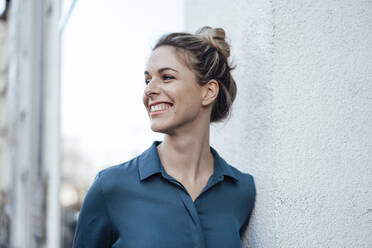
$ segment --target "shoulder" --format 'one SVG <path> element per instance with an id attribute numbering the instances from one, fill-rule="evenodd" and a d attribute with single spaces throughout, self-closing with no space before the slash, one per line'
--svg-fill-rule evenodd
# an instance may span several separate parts
<path id="1" fill-rule="evenodd" d="M 233 166 L 229 165 L 231 169 L 234 173 L 239 181 L 237 182 L 238 187 L 237 188 L 241 199 L 238 204 L 240 207 L 241 213 L 244 213 L 242 218 L 247 218 L 246 221 L 248 221 L 249 217 L 250 216 L 255 205 L 256 199 L 256 188 L 254 179 L 253 175 L 247 172 L 244 172 L 238 169 Z"/>
<path id="2" fill-rule="evenodd" d="M 138 171 L 138 163 L 139 155 L 133 158 L 120 164 L 110 166 L 100 171 L 96 176 L 95 181 L 99 181 L 104 191 L 117 187 L 124 184 L 130 184 L 134 182 L 139 180 Z"/>
<path id="3" fill-rule="evenodd" d="M 229 164 L 227 164 L 228 166 L 233 172 L 237 177 L 240 183 L 242 183 L 246 185 L 249 185 L 254 186 L 254 179 L 253 175 L 247 172 L 244 172 L 233 166 Z"/>
<path id="4" fill-rule="evenodd" d="M 255 198 L 256 193 L 256 189 L 254 177 L 253 175 L 247 172 L 244 172 L 233 166 L 229 164 L 228 165 L 229 167 L 233 172 L 237 178 L 238 179 L 240 188 L 245 192 L 247 192 L 250 197 L 251 198 Z"/>

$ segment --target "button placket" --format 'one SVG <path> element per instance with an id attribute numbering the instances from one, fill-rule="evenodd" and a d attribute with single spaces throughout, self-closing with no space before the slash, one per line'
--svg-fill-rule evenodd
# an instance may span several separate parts
<path id="1" fill-rule="evenodd" d="M 200 199 L 199 198 L 194 201 L 194 205 L 198 208 L 200 204 Z"/>
<path id="2" fill-rule="evenodd" d="M 200 196 L 208 190 L 214 186 L 214 185 L 223 180 L 224 175 L 219 175 L 213 174 L 209 179 L 206 185 L 201 192 L 197 197 L 194 202 L 193 202 L 191 197 L 184 186 L 174 178 L 168 174 L 164 171 L 162 171 L 162 175 L 170 182 L 176 185 L 183 190 L 177 190 L 185 207 L 192 220 L 191 229 L 196 231 L 192 231 L 192 236 L 195 243 L 194 247 L 204 248 L 206 245 L 204 234 L 202 228 L 201 222 L 198 214 L 197 207 L 199 206 Z"/>
<path id="3" fill-rule="evenodd" d="M 201 244 L 200 248 L 201 247 L 205 247 L 205 242 L 202 228 L 200 220 L 197 211 L 193 202 L 192 201 L 191 197 L 185 192 L 183 192 L 179 191 L 179 193 L 184 204 L 184 205 L 191 217 L 194 225 L 192 228 L 195 228 L 196 230 L 193 234 L 193 238 L 195 239 L 196 243 L 197 244 Z"/>
<path id="4" fill-rule="evenodd" d="M 200 248 L 204 248 L 205 246 L 205 242 L 202 229 L 200 220 L 192 199 L 183 185 L 175 179 L 169 175 L 165 175 L 165 178 L 170 182 L 176 185 L 183 190 L 177 190 L 182 202 L 188 213 L 192 221 L 191 220 L 192 238 L 194 242 L 195 242 L 193 247 Z"/>

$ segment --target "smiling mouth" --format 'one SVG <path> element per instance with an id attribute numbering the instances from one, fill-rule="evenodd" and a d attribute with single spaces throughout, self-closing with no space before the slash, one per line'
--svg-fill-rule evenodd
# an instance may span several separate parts
<path id="1" fill-rule="evenodd" d="M 161 103 L 153 106 L 151 106 L 150 110 L 150 114 L 151 116 L 155 116 L 165 112 L 173 106 L 172 104 L 166 103 Z"/>

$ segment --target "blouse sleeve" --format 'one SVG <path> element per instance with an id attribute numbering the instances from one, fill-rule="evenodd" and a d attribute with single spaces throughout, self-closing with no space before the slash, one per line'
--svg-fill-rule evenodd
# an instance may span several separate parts
<path id="1" fill-rule="evenodd" d="M 73 248 L 108 248 L 112 246 L 113 240 L 113 232 L 112 227 L 105 200 L 101 186 L 101 178 L 99 173 L 95 179 L 94 183 L 90 188 L 85 198 L 81 209 L 79 215 L 74 237 Z"/>
<path id="2" fill-rule="evenodd" d="M 250 176 L 249 184 L 250 186 L 248 192 L 247 204 L 247 208 L 248 212 L 245 220 L 239 232 L 241 237 L 243 237 L 248 227 L 249 221 L 252 214 L 253 209 L 255 204 L 256 196 L 256 188 L 253 176 Z"/>

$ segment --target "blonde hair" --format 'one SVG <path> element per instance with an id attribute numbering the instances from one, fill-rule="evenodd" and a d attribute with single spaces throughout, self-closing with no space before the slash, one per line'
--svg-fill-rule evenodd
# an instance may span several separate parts
<path id="1" fill-rule="evenodd" d="M 208 26 L 204 26 L 198 30 L 195 34 L 177 32 L 164 35 L 160 38 L 154 47 L 153 50 L 161 46 L 170 46 L 175 47 L 178 52 L 183 55 L 182 58 L 190 69 L 195 73 L 198 84 L 203 85 L 213 79 L 217 81 L 220 89 L 217 97 L 213 105 L 210 122 L 218 122 L 223 120 L 230 114 L 232 104 L 236 97 L 237 91 L 237 86 L 231 74 L 231 72 L 236 66 L 231 66 L 228 60 L 230 56 L 230 46 L 226 40 L 224 28 L 212 28 Z"/>

